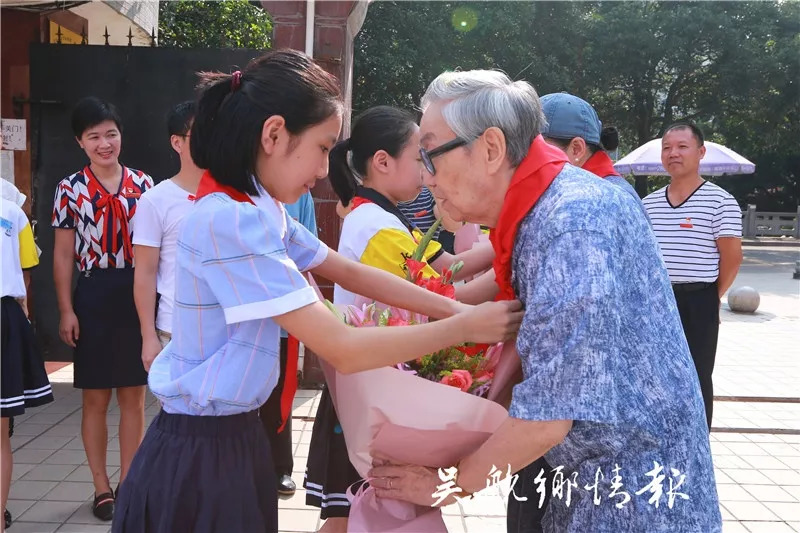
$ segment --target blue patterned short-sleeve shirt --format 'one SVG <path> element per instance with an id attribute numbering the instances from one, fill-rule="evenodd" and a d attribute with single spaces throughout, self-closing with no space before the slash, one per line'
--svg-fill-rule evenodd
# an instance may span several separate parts
<path id="1" fill-rule="evenodd" d="M 301 272 L 312 269 L 323 262 L 329 249 L 304 227 L 287 215 L 283 206 L 268 196 L 257 198 L 257 205 L 235 201 L 224 193 L 214 193 L 198 200 L 183 222 L 178 239 L 175 297 L 171 341 L 156 358 L 149 373 L 149 387 L 162 402 L 165 412 L 206 416 L 225 416 L 254 410 L 265 403 L 278 380 L 280 328 L 273 318 L 319 301 L 318 297 Z"/>
<path id="2" fill-rule="evenodd" d="M 510 412 L 513 417 L 530 420 L 573 420 L 573 426 L 563 442 L 544 455 L 553 469 L 558 469 L 557 484 L 562 491 L 552 496 L 544 521 L 545 531 L 711 533 L 722 530 L 704 409 L 697 377 L 684 336 L 669 280 L 656 240 L 638 202 L 624 190 L 567 164 L 520 226 L 514 248 L 512 281 L 526 311 L 517 344 L 525 379 L 514 389 Z"/>

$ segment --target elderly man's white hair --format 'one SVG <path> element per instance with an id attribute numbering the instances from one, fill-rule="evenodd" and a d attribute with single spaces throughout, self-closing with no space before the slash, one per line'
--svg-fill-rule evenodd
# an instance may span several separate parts
<path id="1" fill-rule="evenodd" d="M 498 127 L 506 137 L 507 155 L 511 163 L 516 166 L 524 159 L 534 138 L 541 132 L 546 122 L 538 96 L 534 88 L 525 81 L 512 81 L 505 73 L 489 70 L 473 70 L 461 72 L 446 72 L 439 75 L 429 86 L 421 101 L 422 112 L 432 104 L 438 102 L 450 102 L 443 107 L 443 118 L 457 136 L 469 141 L 476 139 L 489 127 Z"/>

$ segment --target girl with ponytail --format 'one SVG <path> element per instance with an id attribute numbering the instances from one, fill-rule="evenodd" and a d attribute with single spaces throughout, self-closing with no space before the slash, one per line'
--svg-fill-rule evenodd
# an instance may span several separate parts
<path id="1" fill-rule="evenodd" d="M 278 531 L 277 483 L 268 440 L 257 413 L 270 395 L 280 374 L 279 343 L 281 327 L 342 372 L 353 372 L 390 365 L 462 342 L 496 342 L 513 335 L 521 319 L 520 304 L 492 304 L 471 308 L 414 286 L 383 271 L 353 262 L 332 251 L 285 212 L 283 204 L 293 203 L 328 173 L 328 153 L 338 137 L 342 119 L 341 95 L 336 80 L 304 54 L 287 49 L 266 53 L 240 72 L 206 75 L 192 130 L 191 154 L 197 166 L 206 169 L 198 187 L 195 204 L 183 222 L 178 236 L 172 340 L 154 360 L 147 379 L 162 408 L 148 430 L 117 496 L 113 532 L 274 532 Z M 405 328 L 351 328 L 342 323 L 321 303 L 301 272 L 310 270 L 353 291 L 444 320 Z"/>
<path id="2" fill-rule="evenodd" d="M 397 204 L 415 199 L 423 188 L 422 168 L 419 156 L 419 129 L 412 115 L 405 111 L 387 106 L 376 106 L 362 113 L 354 122 L 350 138 L 337 143 L 330 155 L 329 180 L 342 205 L 350 209 L 352 216 L 345 217 L 338 251 L 347 257 L 382 269 L 404 277 L 403 255 L 411 253 L 422 236 L 421 231 L 397 208 Z M 427 263 L 425 276 L 436 276 L 456 262 L 463 261 L 464 266 L 455 279 L 466 279 L 490 267 L 493 254 L 490 246 L 478 247 L 458 255 L 445 253 L 438 242 L 432 242 L 425 256 Z M 353 297 L 341 289 L 334 297 L 347 305 Z M 363 205 L 367 208 L 355 211 Z"/>
<path id="3" fill-rule="evenodd" d="M 338 143 L 330 152 L 329 180 L 342 205 L 352 209 L 344 219 L 337 252 L 349 259 L 379 268 L 400 278 L 405 277 L 404 256 L 412 254 L 423 235 L 397 208 L 397 204 L 417 197 L 423 186 L 423 170 L 419 154 L 419 129 L 412 114 L 386 105 L 368 109 L 354 121 L 351 137 Z M 314 424 L 305 483 L 307 504 L 321 508 L 321 517 L 327 520 L 321 532 L 346 531 L 349 503 L 346 494 L 348 488 L 361 479 L 349 460 L 345 443 L 328 389 L 323 392 Z M 464 260 L 464 267 L 456 277 L 467 277 L 489 268 L 494 255 L 490 245 L 476 247 L 457 256 L 444 252 L 438 242 L 432 240 L 424 255 L 426 263 L 422 272 L 425 277 L 436 277 L 455 262 Z M 338 284 L 334 287 L 334 304 L 355 304 L 356 293 Z"/>

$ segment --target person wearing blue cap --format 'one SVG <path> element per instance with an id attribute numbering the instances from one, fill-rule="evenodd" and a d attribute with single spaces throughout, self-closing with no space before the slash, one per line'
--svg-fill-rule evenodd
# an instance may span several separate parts
<path id="1" fill-rule="evenodd" d="M 586 101 L 576 96 L 566 93 L 554 93 L 540 97 L 547 124 L 541 132 L 547 142 L 561 149 L 566 153 L 570 163 L 595 174 L 609 182 L 620 187 L 641 202 L 640 198 L 631 184 L 614 169 L 612 161 L 605 150 L 615 150 L 619 142 L 618 133 L 615 127 L 603 127 L 594 108 Z"/>

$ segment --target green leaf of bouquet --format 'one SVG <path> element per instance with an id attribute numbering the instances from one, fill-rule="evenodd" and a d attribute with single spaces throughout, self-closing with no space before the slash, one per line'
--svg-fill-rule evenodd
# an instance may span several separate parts
<path id="1" fill-rule="evenodd" d="M 335 316 L 341 320 L 342 322 L 347 323 L 346 316 L 337 309 L 333 303 L 326 299 L 322 301 L 326 307 L 333 312 Z"/>
<path id="2" fill-rule="evenodd" d="M 425 251 L 432 240 L 434 235 L 439 228 L 441 224 L 441 219 L 438 219 L 429 229 L 425 234 L 412 255 L 412 259 L 418 261 L 422 261 Z"/>
<path id="3" fill-rule="evenodd" d="M 378 325 L 379 327 L 383 327 L 387 326 L 389 317 L 390 317 L 390 313 L 389 309 L 384 309 L 380 314 L 378 317 Z"/>
<path id="4" fill-rule="evenodd" d="M 452 273 L 454 277 L 464 266 L 464 262 L 462 261 L 458 261 L 450 266 L 449 269 Z"/>

